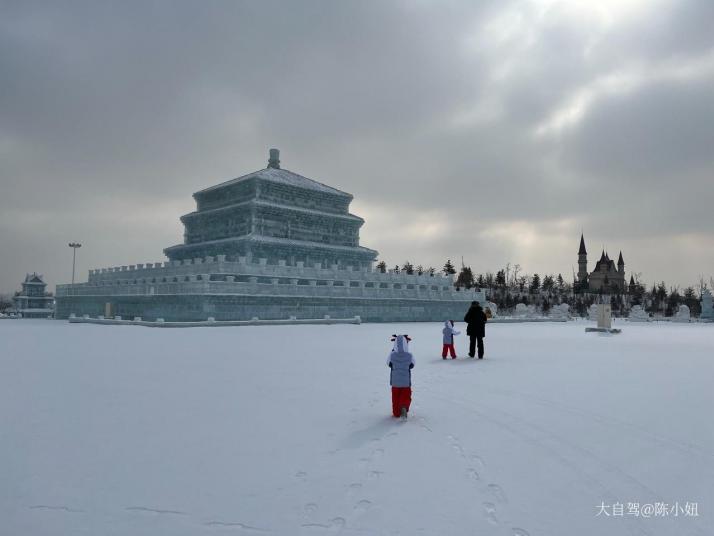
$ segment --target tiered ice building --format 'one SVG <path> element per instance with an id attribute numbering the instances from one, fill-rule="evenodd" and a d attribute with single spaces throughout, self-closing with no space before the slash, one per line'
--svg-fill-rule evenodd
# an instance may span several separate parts
<path id="1" fill-rule="evenodd" d="M 275 319 L 344 318 L 360 316 L 363 321 L 431 321 L 461 318 L 472 300 L 485 301 L 485 294 L 474 290 L 456 290 L 448 277 L 376 271 L 374 267 L 377 251 L 359 246 L 359 231 L 365 220 L 349 212 L 352 195 L 279 167 L 279 151 L 270 149 L 269 167 L 194 193 L 197 210 L 181 217 L 185 230 L 183 243 L 164 249 L 168 261 L 89 270 L 88 283 L 57 286 L 57 316 L 83 315 L 175 321 Z"/>
<path id="2" fill-rule="evenodd" d="M 24 318 L 45 318 L 52 317 L 53 313 L 53 306 L 54 298 L 51 293 L 46 292 L 46 284 L 43 279 L 43 276 L 35 272 L 31 274 L 27 274 L 22 286 L 22 291 L 16 292 L 13 299 L 14 305 L 14 313 Z"/>

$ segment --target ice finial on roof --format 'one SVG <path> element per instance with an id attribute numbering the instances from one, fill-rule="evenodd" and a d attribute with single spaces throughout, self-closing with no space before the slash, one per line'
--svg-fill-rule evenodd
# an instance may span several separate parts
<path id="1" fill-rule="evenodd" d="M 268 168 L 280 169 L 279 150 L 272 147 L 269 151 L 269 155 Z"/>

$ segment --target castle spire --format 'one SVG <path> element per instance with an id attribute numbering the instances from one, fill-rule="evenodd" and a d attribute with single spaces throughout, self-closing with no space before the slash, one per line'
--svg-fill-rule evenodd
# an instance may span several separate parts
<path id="1" fill-rule="evenodd" d="M 578 254 L 581 255 L 586 255 L 587 253 L 584 240 L 584 236 L 581 232 L 581 238 L 579 250 Z"/>
<path id="2" fill-rule="evenodd" d="M 618 267 L 619 265 L 623 265 L 625 264 L 623 258 L 622 253 L 620 250 L 618 262 Z"/>

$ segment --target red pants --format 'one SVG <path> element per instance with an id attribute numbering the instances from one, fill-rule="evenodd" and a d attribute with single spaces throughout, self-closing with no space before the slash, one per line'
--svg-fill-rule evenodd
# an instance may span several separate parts
<path id="1" fill-rule="evenodd" d="M 453 358 L 457 357 L 456 356 L 454 344 L 453 343 L 451 344 L 443 344 L 442 354 L 442 358 L 446 358 L 447 354 L 447 349 L 450 353 L 450 356 Z"/>
<path id="2" fill-rule="evenodd" d="M 392 395 L 393 417 L 399 417 L 401 412 L 401 407 L 406 407 L 408 412 L 411 402 L 411 387 L 392 387 Z"/>

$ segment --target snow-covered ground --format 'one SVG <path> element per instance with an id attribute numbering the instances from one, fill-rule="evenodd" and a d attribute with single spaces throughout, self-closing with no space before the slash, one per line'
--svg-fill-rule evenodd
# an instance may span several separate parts
<path id="1" fill-rule="evenodd" d="M 586 323 L 548 324 L 497 324 L 488 326 L 485 361 L 464 359 L 466 338 L 457 336 L 458 360 L 442 361 L 440 324 L 302 326 L 172 329 L 67 324 L 61 321 L 0 321 L 0 535 L 315 535 L 348 534 L 561 536 L 614 535 L 714 535 L 714 388 L 714 325 L 620 324 L 621 335 L 584 334 Z M 386 358 L 391 333 L 410 333 L 417 365 L 413 373 L 414 401 L 408 422 L 391 418 Z M 641 517 L 655 503 L 668 503 L 667 516 Z M 676 504 L 697 503 L 698 518 L 676 508 Z"/>

